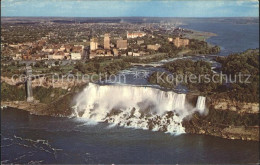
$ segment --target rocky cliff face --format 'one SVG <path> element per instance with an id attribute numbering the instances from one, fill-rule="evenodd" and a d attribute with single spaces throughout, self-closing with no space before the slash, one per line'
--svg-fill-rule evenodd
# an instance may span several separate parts
<path id="1" fill-rule="evenodd" d="M 213 108 L 217 110 L 232 111 L 239 113 L 259 113 L 259 103 L 248 103 L 235 101 L 220 99 L 222 100 L 214 100 L 210 103 Z"/>
<path id="2" fill-rule="evenodd" d="M 259 127 L 257 126 L 236 126 L 228 125 L 217 123 L 207 121 L 199 117 L 198 114 L 194 114 L 192 118 L 188 120 L 184 120 L 182 124 L 185 128 L 185 132 L 187 133 L 200 134 L 215 136 L 230 139 L 236 139 L 252 141 L 259 141 Z"/>
<path id="3" fill-rule="evenodd" d="M 188 116 L 182 120 L 177 120 L 179 117 L 170 111 L 163 115 L 162 116 L 156 115 L 149 116 L 149 114 L 144 115 L 135 111 L 130 110 L 123 113 L 110 113 L 106 115 L 105 122 L 111 123 L 115 123 L 122 126 L 139 128 L 143 128 L 156 131 L 171 132 L 179 133 L 183 132 L 216 136 L 231 139 L 252 140 L 259 141 L 259 129 L 258 125 L 259 121 L 258 117 L 259 111 L 258 103 L 251 103 L 235 102 L 230 100 L 207 98 L 206 103 L 207 114 L 202 115 L 198 112 Z M 71 116 L 74 112 L 72 108 L 72 101 L 78 93 L 84 89 L 76 89 L 71 91 L 51 104 L 43 104 L 38 102 L 32 103 L 12 101 L 10 102 L 0 102 L 4 105 L 26 110 L 38 115 L 63 116 Z M 185 104 L 192 107 L 196 107 L 196 103 L 199 95 L 193 94 L 187 94 Z M 84 88 L 84 86 L 80 87 Z M 180 128 L 182 129 L 175 129 Z"/>
<path id="4" fill-rule="evenodd" d="M 38 77 L 40 78 L 34 79 L 32 81 L 32 87 L 34 88 L 39 86 L 47 88 L 51 87 L 56 88 L 66 89 L 70 89 L 77 86 L 81 86 L 87 84 L 87 81 L 84 81 L 80 79 L 68 80 L 67 78 L 61 79 L 55 79 L 43 77 Z M 14 79 L 6 77 L 2 77 L 1 75 L 1 82 L 4 82 L 10 85 L 14 86 L 16 85 L 20 85 L 24 84 L 24 82 L 19 80 L 20 79 Z"/>
<path id="5" fill-rule="evenodd" d="M 203 134 L 216 136 L 229 139 L 233 139 L 250 140 L 259 141 L 259 125 L 258 127 L 259 119 L 259 103 L 249 103 L 234 101 L 226 99 L 215 100 L 208 98 L 207 106 L 209 111 L 207 115 L 204 116 L 197 113 L 193 114 L 192 117 L 185 119 L 182 124 L 185 128 L 185 131 L 188 133 Z"/>

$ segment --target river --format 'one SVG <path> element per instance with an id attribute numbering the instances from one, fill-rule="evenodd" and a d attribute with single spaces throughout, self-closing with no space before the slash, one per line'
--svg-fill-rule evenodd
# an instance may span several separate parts
<path id="1" fill-rule="evenodd" d="M 193 135 L 183 134 L 178 136 L 174 136 L 160 132 L 156 132 L 118 127 L 109 128 L 107 124 L 87 125 L 84 120 L 30 115 L 28 112 L 14 109 L 6 109 L 2 111 L 1 120 L 2 120 L 1 147 L 2 163 L 34 163 L 38 162 L 45 163 L 133 163 L 189 163 L 253 163 L 258 161 L 258 142 L 248 142 L 237 140 L 229 140 L 215 137 L 199 135 Z"/>
<path id="2" fill-rule="evenodd" d="M 223 22 L 223 20 L 205 19 L 197 19 L 193 20 L 185 21 L 185 25 L 181 26 L 183 28 L 191 29 L 200 31 L 209 32 L 215 33 L 217 36 L 210 37 L 207 41 L 208 42 L 214 45 L 217 45 L 221 47 L 221 50 L 220 55 L 226 56 L 232 53 L 242 52 L 248 49 L 252 49 L 259 48 L 259 25 L 258 23 L 250 24 L 241 24 L 234 22 L 236 21 Z"/>

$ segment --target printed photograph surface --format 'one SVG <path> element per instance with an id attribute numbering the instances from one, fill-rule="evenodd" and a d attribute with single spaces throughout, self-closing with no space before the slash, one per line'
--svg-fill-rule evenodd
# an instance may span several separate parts
<path id="1" fill-rule="evenodd" d="M 1 148 L 1 164 L 256 164 L 260 163 L 259 156 L 259 0 L 81 0 L 1 0 Z"/>

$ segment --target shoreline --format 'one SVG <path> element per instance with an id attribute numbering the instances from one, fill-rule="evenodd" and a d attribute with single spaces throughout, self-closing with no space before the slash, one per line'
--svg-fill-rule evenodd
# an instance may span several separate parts
<path id="1" fill-rule="evenodd" d="M 210 96 L 206 99 L 209 101 L 206 106 L 208 106 L 208 110 L 215 113 L 213 116 L 211 116 L 205 120 L 205 116 L 201 116 L 196 113 L 190 116 L 188 120 L 183 120 L 182 123 L 186 133 L 207 135 L 229 139 L 237 139 L 249 141 L 259 141 L 259 126 L 249 126 L 245 125 L 246 120 L 250 120 L 253 119 L 248 116 L 247 112 L 254 115 L 253 120 L 255 116 L 259 116 L 259 109 L 255 108 L 260 105 L 256 103 L 252 103 L 234 102 L 228 99 L 222 100 Z M 50 102 L 44 103 L 37 101 L 29 103 L 25 101 L 1 101 L 1 105 L 7 106 L 8 107 L 15 108 L 27 111 L 31 114 L 58 117 L 67 117 L 71 116 L 73 112 L 71 108 L 73 103 L 74 96 L 80 92 L 82 87 L 85 87 L 85 84 L 77 84 L 74 83 L 70 84 L 66 84 L 66 93 L 61 95 Z M 193 105 L 197 98 L 192 96 L 190 92 L 188 100 L 189 98 Z M 239 124 L 238 125 L 232 123 L 234 119 L 236 120 L 238 119 L 243 121 Z M 219 123 L 218 118 L 222 118 L 227 121 L 223 121 L 223 120 Z M 60 84 L 59 88 L 64 87 L 64 85 Z M 45 88 L 41 91 L 45 91 L 49 88 Z M 186 54 L 187 52 L 184 51 L 180 53 Z M 44 95 L 44 97 L 49 97 L 49 95 Z M 214 115 L 219 117 L 215 119 Z M 33 85 L 34 87 L 37 85 Z"/>
<path id="2" fill-rule="evenodd" d="M 189 39 L 196 39 L 202 41 L 206 41 L 210 38 L 215 36 L 219 36 L 215 33 L 209 32 L 199 31 L 191 29 L 186 29 L 192 32 L 192 34 L 186 33 L 188 34 L 184 34 L 184 38 L 185 37 Z M 211 45 L 210 42 L 209 44 Z"/>
<path id="3" fill-rule="evenodd" d="M 235 126 L 209 122 L 201 118 L 201 117 L 198 113 L 194 113 L 188 120 L 184 119 L 182 122 L 185 129 L 185 133 L 190 134 L 197 134 L 213 136 L 233 140 L 235 139 L 249 141 L 259 141 L 259 126 Z M 65 109 L 59 110 L 54 106 L 36 102 L 29 103 L 25 101 L 1 101 L 1 110 L 8 108 L 8 107 L 23 110 L 35 115 L 43 116 L 60 117 L 68 117 L 72 115 L 72 109 L 68 105 L 72 104 L 67 104 Z M 229 114 L 230 110 L 218 109 L 217 112 L 227 111 Z M 209 108 L 213 108 L 211 105 Z M 257 114 L 254 115 L 259 115 L 259 113 Z"/>
<path id="4" fill-rule="evenodd" d="M 237 139 L 251 141 L 259 141 L 259 127 L 248 128 L 244 126 L 223 125 L 216 123 L 207 122 L 200 116 L 195 116 L 198 114 L 193 114 L 191 118 L 187 121 L 183 121 L 186 133 L 197 134 L 209 135 L 229 139 Z M 5 105 L 9 107 L 24 110 L 36 115 L 41 115 L 57 117 L 67 117 L 72 115 L 72 109 L 71 109 L 74 96 L 80 92 L 79 88 L 85 87 L 85 84 L 78 84 L 72 83 L 71 90 L 67 90 L 66 94 L 57 99 L 53 102 L 47 103 L 41 103 L 36 100 L 35 102 L 29 103 L 25 101 L 1 101 L 1 105 Z M 237 102 L 230 100 L 222 100 L 211 96 L 207 99 L 211 101 L 209 101 L 209 110 L 216 111 L 218 116 L 223 116 L 224 113 L 231 114 L 231 116 L 241 115 L 244 121 L 243 115 L 247 112 L 259 116 L 259 104 L 255 103 Z M 190 92 L 190 100 L 195 106 L 195 100 Z M 64 89 L 69 89 L 70 84 L 66 84 L 67 88 Z M 46 87 L 44 90 L 48 90 Z"/>

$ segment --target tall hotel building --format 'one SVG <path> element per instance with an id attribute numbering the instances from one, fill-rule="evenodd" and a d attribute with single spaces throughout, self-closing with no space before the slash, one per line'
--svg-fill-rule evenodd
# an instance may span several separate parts
<path id="1" fill-rule="evenodd" d="M 92 38 L 90 41 L 90 50 L 93 51 L 97 49 L 98 47 L 98 42 L 97 38 Z"/>
<path id="2" fill-rule="evenodd" d="M 104 49 L 110 49 L 110 38 L 108 33 L 107 32 L 104 36 Z"/>

